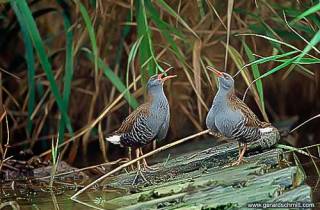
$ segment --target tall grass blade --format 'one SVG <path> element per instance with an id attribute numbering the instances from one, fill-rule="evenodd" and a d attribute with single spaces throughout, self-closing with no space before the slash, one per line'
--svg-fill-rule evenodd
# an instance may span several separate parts
<path id="1" fill-rule="evenodd" d="M 240 70 L 242 70 L 247 67 L 252 65 L 261 64 L 271 61 L 277 61 L 277 59 L 289 56 L 290 55 L 292 55 L 299 52 L 300 51 L 290 51 L 292 52 L 285 53 L 283 54 L 270 56 L 259 59 L 252 62 L 243 66 Z"/>
<path id="2" fill-rule="evenodd" d="M 309 153 L 304 151 L 304 150 L 300 148 L 296 148 L 292 146 L 280 144 L 277 144 L 276 147 L 282 149 L 288 150 L 290 152 L 296 152 L 309 157 L 318 158 L 313 155 L 309 154 Z"/>
<path id="3" fill-rule="evenodd" d="M 128 56 L 127 66 L 126 77 L 126 85 L 128 88 L 129 82 L 129 74 L 130 64 L 133 63 L 135 58 L 141 42 L 143 38 L 143 36 L 141 37 L 135 42 L 134 43 L 132 46 Z"/>
<path id="4" fill-rule="evenodd" d="M 107 153 L 107 147 L 108 143 L 107 145 L 105 139 L 103 136 L 103 130 L 101 125 L 101 121 L 98 125 L 98 136 L 100 149 L 103 157 L 103 160 L 106 162 L 108 162 Z"/>
<path id="5" fill-rule="evenodd" d="M 104 74 L 111 82 L 116 88 L 120 93 L 126 92 L 124 95 L 124 97 L 132 108 L 134 109 L 138 107 L 139 104 L 135 98 L 127 91 L 126 87 L 119 77 L 105 64 L 101 58 L 99 58 L 98 61 L 98 67 L 102 70 Z M 93 61 L 94 57 L 93 53 L 89 50 L 87 49 L 83 49 L 83 50 L 89 58 L 89 59 Z"/>
<path id="6" fill-rule="evenodd" d="M 319 43 L 320 39 L 320 30 L 317 31 L 317 32 L 308 44 L 304 49 L 301 54 L 300 54 L 296 60 L 296 62 L 298 62 L 315 46 Z"/>
<path id="7" fill-rule="evenodd" d="M 270 75 L 284 68 L 293 63 L 293 62 L 296 58 L 297 57 L 292 57 L 294 58 L 289 59 L 285 62 L 278 66 L 270 70 L 259 77 L 258 79 L 261 79 Z"/>
<path id="8" fill-rule="evenodd" d="M 290 25 L 287 21 L 285 13 L 283 13 L 285 22 L 289 29 L 293 32 L 301 39 L 309 45 L 309 42 L 293 28 L 290 26 Z M 313 49 L 314 50 L 318 53 L 320 53 L 320 52 L 315 46 L 311 45 L 311 46 Z"/>
<path id="9" fill-rule="evenodd" d="M 202 122 L 202 114 L 201 103 L 199 99 L 200 98 L 201 98 L 202 93 L 201 82 L 201 65 L 200 61 L 201 55 L 201 51 L 202 45 L 200 40 L 195 40 L 193 47 L 192 61 L 194 76 L 194 81 L 196 90 L 198 93 L 200 97 L 198 97 L 197 100 L 198 113 L 199 117 L 199 121 Z"/>
<path id="10" fill-rule="evenodd" d="M 296 164 L 302 173 L 304 177 L 306 177 L 306 173 L 298 157 L 295 153 L 294 151 L 293 153 L 293 157 L 295 162 L 295 166 Z"/>
<path id="11" fill-rule="evenodd" d="M 315 13 L 320 10 L 320 3 L 317 4 L 310 8 L 305 11 L 293 19 L 290 23 L 290 25 L 291 25 L 306 17 L 307 16 L 311 15 L 311 14 Z"/>
<path id="12" fill-rule="evenodd" d="M 156 67 L 156 61 L 153 54 L 153 50 L 151 38 L 151 32 L 148 25 L 146 12 L 144 4 L 145 0 L 140 0 L 142 1 L 135 1 L 136 14 L 138 37 L 143 37 L 141 42 L 140 44 L 139 53 L 139 57 L 140 63 L 142 66 L 146 65 L 146 68 L 141 67 L 142 83 L 144 86 L 147 82 L 147 78 L 150 76 L 154 75 L 156 72 L 155 65 Z"/>
<path id="13" fill-rule="evenodd" d="M 131 29 L 131 26 L 129 25 L 124 25 L 122 30 L 121 32 L 121 36 L 118 47 L 117 46 L 116 57 L 114 61 L 110 66 L 113 70 L 115 66 L 118 65 L 118 68 L 121 69 L 122 67 L 122 62 L 123 51 L 124 47 L 125 39 L 130 33 Z M 127 17 L 127 18 L 128 23 L 131 19 L 131 14 L 128 14 Z"/>
<path id="14" fill-rule="evenodd" d="M 206 0 L 207 3 L 213 11 L 215 15 L 216 15 L 220 22 L 223 27 L 227 30 L 227 28 L 220 16 L 219 14 L 213 5 L 210 1 L 211 0 Z"/>
<path id="15" fill-rule="evenodd" d="M 52 188 L 53 186 L 53 184 L 54 180 L 58 165 L 59 158 L 58 149 L 58 139 L 60 138 L 57 138 L 56 143 L 53 138 L 51 142 L 52 143 L 51 146 L 51 154 L 52 162 L 52 166 L 50 174 L 50 178 L 49 187 Z"/>
<path id="16" fill-rule="evenodd" d="M 290 133 L 294 132 L 295 131 L 306 124 L 315 119 L 320 117 L 320 114 L 318 114 L 308 119 L 297 126 L 291 130 L 290 129 Z"/>
<path id="17" fill-rule="evenodd" d="M 157 0 L 156 2 L 166 11 L 171 15 L 174 17 L 185 27 L 197 38 L 200 39 L 199 37 L 191 27 L 184 21 L 182 17 L 178 14 L 163 0 Z"/>
<path id="18" fill-rule="evenodd" d="M 316 163 L 312 157 L 311 153 L 310 153 L 309 149 L 306 149 L 311 160 L 316 170 L 318 177 L 320 177 L 320 172 L 319 168 Z"/>
<path id="19" fill-rule="evenodd" d="M 239 70 L 240 69 L 245 65 L 243 64 L 245 63 L 241 55 L 234 47 L 230 46 L 229 46 L 228 50 L 231 57 Z M 256 88 L 253 87 L 252 89 L 252 93 L 254 97 L 254 99 L 265 119 L 268 119 L 260 104 L 260 100 Z M 248 71 L 240 71 L 241 74 L 244 80 L 248 86 L 249 89 L 250 85 L 251 87 L 252 81 L 250 74 L 249 75 Z M 226 46 L 226 44 L 223 45 Z"/>
<path id="20" fill-rule="evenodd" d="M 300 51 L 299 49 L 292 45 L 282 41 L 263 35 L 259 34 L 239 34 L 235 36 L 254 36 L 258 37 L 263 38 L 272 42 L 278 43 L 293 49 L 299 51 Z"/>
<path id="21" fill-rule="evenodd" d="M 259 95 L 260 103 L 260 104 L 262 108 L 262 112 L 264 116 L 267 116 L 265 112 L 264 96 L 263 89 L 262 81 L 260 80 L 259 79 L 256 83 L 257 90 Z M 244 40 L 243 42 L 244 48 L 248 58 L 251 63 L 255 61 L 255 56 L 254 58 L 253 53 L 251 50 L 245 42 Z M 254 78 L 255 79 L 259 78 L 260 76 L 260 72 L 257 64 L 255 64 L 251 65 L 251 66 Z M 265 120 L 267 120 L 266 118 Z"/>
<path id="22" fill-rule="evenodd" d="M 70 120 L 67 113 L 67 109 L 65 106 L 57 85 L 55 81 L 51 65 L 48 58 L 41 38 L 34 19 L 30 10 L 25 0 L 21 0 L 17 1 L 11 0 L 10 2 L 13 9 L 18 18 L 20 25 L 24 24 L 25 25 L 31 39 L 38 55 L 42 66 L 50 85 L 51 91 L 55 98 L 60 111 L 65 122 L 68 130 L 71 134 L 73 132 Z"/>
<path id="23" fill-rule="evenodd" d="M 148 9 L 150 16 L 152 20 L 160 31 L 161 31 L 161 33 L 169 44 L 170 44 L 171 48 L 174 53 L 178 58 L 180 62 L 185 63 L 185 58 L 179 49 L 171 34 L 172 33 L 173 33 L 184 41 L 185 38 L 182 33 L 175 28 L 163 21 L 159 13 L 154 7 L 151 3 L 150 1 L 146 1 L 146 8 Z"/>
<path id="24" fill-rule="evenodd" d="M 197 4 L 199 9 L 200 16 L 202 19 L 205 15 L 205 12 L 204 7 L 203 0 L 197 0 Z"/>
<path id="25" fill-rule="evenodd" d="M 243 96 L 243 100 L 244 100 L 246 96 L 249 89 L 250 89 L 251 85 L 265 77 L 266 77 L 284 68 L 293 63 L 293 61 L 298 57 L 296 56 L 292 58 L 287 60 L 287 61 L 272 69 L 262 75 L 253 81 L 248 87 L 245 92 Z"/>
<path id="26" fill-rule="evenodd" d="M 72 26 L 71 20 L 71 16 L 69 12 L 70 9 L 67 3 L 63 0 L 57 0 L 58 4 L 61 6 L 63 10 L 64 28 L 66 35 L 66 52 L 65 71 L 64 84 L 63 95 L 63 99 L 65 106 L 65 107 L 69 107 L 69 101 L 71 90 L 71 84 L 73 76 L 73 71 L 74 67 L 73 60 L 73 32 L 71 28 Z M 58 140 L 59 144 L 61 144 L 64 137 L 65 124 L 63 120 L 61 118 L 59 124 L 58 136 Z"/>
<path id="27" fill-rule="evenodd" d="M 25 45 L 25 58 L 27 63 L 28 73 L 27 72 L 28 78 L 28 111 L 27 130 L 27 134 L 31 136 L 32 128 L 32 123 L 31 116 L 34 110 L 35 106 L 35 70 L 34 53 L 32 44 L 32 40 L 31 40 L 28 32 L 26 26 L 21 24 L 21 30 L 23 41 Z M 21 16 L 17 16 L 18 20 L 20 21 Z"/>
<path id="28" fill-rule="evenodd" d="M 225 59 L 224 68 L 225 72 L 227 68 L 228 57 L 229 47 L 230 31 L 232 15 L 233 6 L 234 2 L 234 0 L 228 0 L 227 18 L 227 37 L 226 46 Z"/>
<path id="29" fill-rule="evenodd" d="M 93 25 L 91 21 L 91 19 L 86 8 L 85 7 L 80 1 L 76 1 L 80 9 L 80 12 L 82 16 L 86 26 L 89 36 L 91 43 L 93 53 L 94 57 L 94 63 L 95 73 L 99 72 L 98 71 L 98 57 L 99 59 L 98 53 L 98 49 L 97 45 L 96 38 Z"/>

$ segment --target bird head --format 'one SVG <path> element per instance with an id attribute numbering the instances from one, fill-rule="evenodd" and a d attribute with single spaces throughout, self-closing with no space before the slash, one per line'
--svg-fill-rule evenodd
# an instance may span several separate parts
<path id="1" fill-rule="evenodd" d="M 163 86 L 164 82 L 168 80 L 177 76 L 178 75 L 172 75 L 164 76 L 164 74 L 168 72 L 168 71 L 172 69 L 172 67 L 170 67 L 167 69 L 162 73 L 151 76 L 147 84 L 147 89 L 150 91 L 154 89 L 156 89 Z"/>
<path id="2" fill-rule="evenodd" d="M 215 74 L 219 81 L 219 88 L 221 88 L 228 91 L 232 89 L 233 89 L 234 85 L 234 80 L 232 76 L 227 73 L 219 71 L 213 67 L 212 66 L 208 66 L 207 69 L 211 71 Z"/>

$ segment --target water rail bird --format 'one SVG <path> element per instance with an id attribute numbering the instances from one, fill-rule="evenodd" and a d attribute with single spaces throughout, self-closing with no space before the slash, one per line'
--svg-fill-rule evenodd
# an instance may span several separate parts
<path id="1" fill-rule="evenodd" d="M 242 162 L 245 152 L 247 148 L 247 143 L 257 140 L 261 137 L 262 133 L 269 132 L 273 129 L 270 123 L 260 121 L 257 117 L 246 104 L 235 95 L 234 86 L 234 80 L 231 75 L 224 72 L 221 72 L 210 66 L 208 66 L 207 69 L 214 72 L 219 82 L 218 90 L 213 100 L 213 102 L 206 119 L 206 123 L 207 127 L 213 135 L 219 134 L 228 138 L 234 139 L 239 142 L 239 159 L 231 165 L 238 165 Z M 241 144 L 245 145 L 244 146 L 241 152 Z"/>
<path id="2" fill-rule="evenodd" d="M 118 130 L 116 130 L 113 134 L 106 138 L 106 140 L 114 144 L 117 144 L 121 146 L 126 147 L 135 148 L 136 156 L 139 157 L 139 153 L 143 153 L 141 148 L 154 140 L 163 140 L 166 136 L 168 131 L 170 118 L 170 113 L 169 104 L 163 89 L 163 85 L 166 80 L 176 77 L 176 75 L 163 76 L 172 68 L 169 68 L 163 72 L 157 75 L 153 75 L 147 82 L 147 99 L 145 103 L 141 105 L 128 116 L 122 123 Z M 144 180 L 146 180 L 141 172 L 141 167 L 139 161 L 137 163 L 138 172 Z M 143 158 L 143 163 L 146 169 L 150 168 L 147 163 Z"/>

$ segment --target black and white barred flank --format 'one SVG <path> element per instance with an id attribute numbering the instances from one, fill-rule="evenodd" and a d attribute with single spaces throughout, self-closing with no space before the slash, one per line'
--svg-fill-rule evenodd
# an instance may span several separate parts
<path id="1" fill-rule="evenodd" d="M 272 131 L 273 128 L 271 127 L 262 128 L 254 127 L 249 127 L 245 125 L 247 124 L 246 120 L 241 120 L 232 131 L 232 138 L 236 139 L 241 142 L 246 143 L 252 141 L 258 140 L 264 132 L 265 133 Z"/>

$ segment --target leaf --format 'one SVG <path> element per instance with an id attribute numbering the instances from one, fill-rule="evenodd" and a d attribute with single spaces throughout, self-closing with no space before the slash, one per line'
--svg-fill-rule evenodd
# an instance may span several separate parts
<path id="1" fill-rule="evenodd" d="M 262 82 L 261 80 L 258 80 L 256 83 L 257 90 L 259 95 L 260 102 L 262 109 L 262 113 L 263 111 L 265 115 L 267 113 L 265 113 L 264 96 Z M 248 57 L 250 62 L 254 62 L 255 61 L 255 57 L 254 57 L 252 52 L 251 50 L 245 42 L 243 40 L 242 44 L 243 43 L 245 51 Z M 254 78 L 255 79 L 259 78 L 260 74 L 260 72 L 257 64 L 255 64 L 251 65 L 251 66 Z"/>
<path id="2" fill-rule="evenodd" d="M 127 68 L 126 75 L 126 86 L 130 85 L 129 84 L 129 73 L 130 65 L 134 60 L 136 56 L 138 50 L 141 42 L 143 38 L 143 36 L 141 37 L 133 44 L 128 56 Z"/>
<path id="3" fill-rule="evenodd" d="M 311 160 L 316 170 L 318 177 L 320 177 L 320 172 L 319 168 L 316 163 L 312 157 L 313 157 L 313 154 L 312 156 L 309 150 L 310 149 L 306 149 Z"/>
<path id="4" fill-rule="evenodd" d="M 314 13 L 315 13 L 320 10 L 320 3 L 317 4 L 310 8 L 305 11 L 293 19 L 290 23 L 290 25 L 293 24 L 309 15 L 313 14 Z"/>
<path id="5" fill-rule="evenodd" d="M 230 36 L 231 21 L 233 8 L 234 0 L 228 0 L 227 17 L 227 37 L 226 44 L 225 49 L 226 47 L 225 57 L 224 68 L 226 71 L 228 59 L 229 46 Z"/>
<path id="6" fill-rule="evenodd" d="M 65 71 L 64 84 L 63 95 L 63 99 L 65 106 L 65 107 L 69 107 L 69 101 L 71 90 L 71 84 L 73 76 L 73 72 L 74 68 L 73 59 L 74 54 L 73 49 L 73 32 L 71 28 L 72 26 L 71 20 L 71 16 L 69 12 L 70 8 L 64 0 L 56 0 L 63 9 L 64 28 L 66 36 L 66 54 Z M 58 140 L 59 144 L 61 144 L 64 137 L 65 124 L 63 120 L 61 118 L 59 124 L 58 136 Z"/>
<path id="7" fill-rule="evenodd" d="M 197 4 L 199 9 L 199 12 L 202 19 L 205 15 L 205 12 L 204 7 L 203 0 L 197 0 Z"/>
<path id="8" fill-rule="evenodd" d="M 180 36 L 180 38 L 184 39 L 184 38 L 180 31 L 179 31 L 168 24 L 162 20 L 159 13 L 158 12 L 149 1 L 146 1 L 146 7 L 148 10 L 150 14 L 151 18 L 157 27 L 161 32 L 161 33 L 165 38 L 170 45 L 174 54 L 178 57 L 179 61 L 184 63 L 185 62 L 185 58 L 184 57 L 180 51 L 178 47 L 171 34 L 170 33 L 171 31 L 175 33 L 175 35 Z"/>
<path id="9" fill-rule="evenodd" d="M 163 0 L 157 0 L 156 2 L 165 10 L 171 15 L 176 18 L 179 22 L 189 30 L 196 38 L 200 39 L 199 37 L 192 29 L 183 19 Z"/>
<path id="10" fill-rule="evenodd" d="M 142 84 L 146 86 L 148 76 L 153 76 L 156 72 L 155 70 L 156 62 L 155 58 L 153 54 L 153 50 L 151 36 L 151 32 L 148 25 L 146 13 L 144 4 L 144 0 L 140 0 L 142 1 L 135 1 L 136 15 L 138 34 L 138 38 L 143 37 L 139 48 L 139 57 L 141 66 Z M 147 71 L 145 71 L 145 66 L 147 66 Z"/>
<path id="11" fill-rule="evenodd" d="M 274 68 L 265 73 L 258 78 L 256 79 L 258 80 L 268 76 L 282 69 L 291 64 L 293 64 L 293 63 L 296 58 L 297 57 L 292 57 L 294 58 L 289 59 L 285 62 Z"/>
<path id="12" fill-rule="evenodd" d="M 105 75 L 111 82 L 116 88 L 118 91 L 122 93 L 126 91 L 126 92 L 124 95 L 124 97 L 132 108 L 134 109 L 138 107 L 139 104 L 135 98 L 128 92 L 127 91 L 126 87 L 119 77 L 116 75 L 114 73 L 103 61 L 100 57 L 98 60 L 98 64 L 99 68 L 103 71 Z M 87 49 L 83 49 L 83 50 L 89 58 L 91 60 L 93 60 L 93 53 L 91 52 Z"/>
<path id="13" fill-rule="evenodd" d="M 270 56 L 259 59 L 252 62 L 243 66 L 240 70 L 242 70 L 242 69 L 252 65 L 258 64 L 262 64 L 270 61 L 275 61 L 279 58 L 285 57 L 296 53 L 299 51 L 290 51 L 292 52 L 285 53 L 283 54 Z"/>
<path id="14" fill-rule="evenodd" d="M 299 49 L 294 46 L 282 41 L 280 41 L 276 39 L 263 35 L 259 34 L 240 34 L 236 36 L 254 36 L 263 38 L 268 40 L 274 42 L 284 45 L 295 50 L 301 51 Z"/>
<path id="15" fill-rule="evenodd" d="M 293 61 L 293 64 L 297 64 L 306 65 L 316 64 L 320 63 L 320 59 L 306 58 L 302 58 L 298 61 Z M 278 59 L 274 61 L 281 62 L 285 62 L 289 59 L 284 59 L 278 60 Z"/>
<path id="16" fill-rule="evenodd" d="M 34 110 L 35 104 L 35 77 L 34 79 L 35 74 L 35 70 L 34 53 L 31 39 L 30 38 L 29 34 L 25 25 L 21 25 L 21 30 L 22 36 L 25 46 L 25 58 L 27 63 L 28 73 L 28 112 L 27 131 L 28 135 L 31 135 L 32 129 L 32 123 L 31 116 Z M 20 21 L 20 16 L 18 16 L 18 20 Z"/>
<path id="17" fill-rule="evenodd" d="M 276 147 L 278 148 L 287 150 L 291 152 L 296 152 L 306 156 L 311 157 L 318 159 L 318 158 L 301 149 L 293 147 L 294 146 L 285 145 L 281 144 L 277 144 Z"/>
<path id="18" fill-rule="evenodd" d="M 304 49 L 302 52 L 297 58 L 295 62 L 299 62 L 311 49 L 319 43 L 320 39 L 320 29 L 314 36 Z"/>
<path id="19" fill-rule="evenodd" d="M 125 39 L 130 33 L 131 29 L 131 26 L 129 25 L 124 25 L 122 30 L 121 32 L 121 36 L 118 47 L 117 46 L 116 55 L 113 63 L 110 65 L 112 69 L 113 68 L 117 65 L 120 70 L 122 67 L 122 62 L 123 51 L 124 47 Z M 128 14 L 127 16 L 127 20 L 129 23 L 131 16 L 131 14 Z"/>
<path id="20" fill-rule="evenodd" d="M 76 2 L 79 6 L 81 15 L 82 15 L 84 21 L 88 32 L 91 43 L 92 49 L 94 56 L 94 61 L 95 71 L 97 74 L 98 70 L 98 50 L 96 40 L 96 38 L 93 25 L 92 25 L 90 16 L 89 16 L 88 12 L 85 7 L 81 2 L 77 0 Z"/>
<path id="21" fill-rule="evenodd" d="M 65 122 L 68 130 L 71 133 L 73 133 L 70 120 L 68 116 L 67 111 L 57 85 L 55 81 L 53 71 L 45 50 L 43 42 L 41 38 L 34 19 L 33 20 L 32 14 L 25 0 L 21 0 L 17 1 L 13 0 L 10 0 L 10 3 L 13 9 L 19 20 L 19 25 L 25 25 L 40 60 L 40 63 L 42 66 L 50 85 L 51 91 L 55 98 L 60 111 Z"/>

